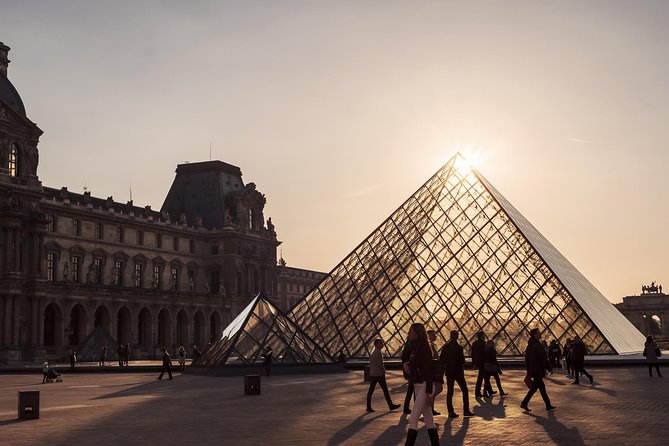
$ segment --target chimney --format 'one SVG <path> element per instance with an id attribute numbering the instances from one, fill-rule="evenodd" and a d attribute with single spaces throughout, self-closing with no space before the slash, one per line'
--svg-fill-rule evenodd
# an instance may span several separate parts
<path id="1" fill-rule="evenodd" d="M 0 75 L 6 77 L 7 77 L 7 73 L 8 65 L 10 61 L 8 58 L 8 53 L 10 49 L 8 46 L 4 45 L 4 43 L 0 41 Z"/>

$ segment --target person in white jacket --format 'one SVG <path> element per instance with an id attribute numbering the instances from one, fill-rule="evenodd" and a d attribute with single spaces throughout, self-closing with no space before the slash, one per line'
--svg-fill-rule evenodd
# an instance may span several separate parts
<path id="1" fill-rule="evenodd" d="M 49 372 L 49 364 L 48 360 L 45 360 L 42 365 L 43 377 L 43 383 L 46 383 L 49 378 L 48 376 Z"/>
<path id="2" fill-rule="evenodd" d="M 389 392 L 385 377 L 385 373 L 386 373 L 383 361 L 382 349 L 384 344 L 382 339 L 376 339 L 374 342 L 374 350 L 370 357 L 369 363 L 370 379 L 370 386 L 367 395 L 367 412 L 374 412 L 374 411 L 371 405 L 371 399 L 377 383 L 378 383 L 383 391 L 385 398 L 390 410 L 395 410 L 401 406 L 392 402 Z"/>

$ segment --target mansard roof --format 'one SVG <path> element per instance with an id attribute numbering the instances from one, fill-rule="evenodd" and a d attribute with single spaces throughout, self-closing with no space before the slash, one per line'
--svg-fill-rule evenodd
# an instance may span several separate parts
<path id="1" fill-rule="evenodd" d="M 175 215 L 185 214 L 188 224 L 195 225 L 201 220 L 203 226 L 209 229 L 225 227 L 226 198 L 245 189 L 240 168 L 220 161 L 209 161 L 177 165 L 175 178 L 160 211 Z"/>

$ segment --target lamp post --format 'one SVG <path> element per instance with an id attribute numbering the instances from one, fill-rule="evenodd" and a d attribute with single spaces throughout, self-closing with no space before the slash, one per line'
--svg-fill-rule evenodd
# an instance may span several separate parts
<path id="1" fill-rule="evenodd" d="M 643 332 L 647 337 L 648 333 L 648 326 L 647 315 L 644 311 L 642 314 L 642 330 Z"/>

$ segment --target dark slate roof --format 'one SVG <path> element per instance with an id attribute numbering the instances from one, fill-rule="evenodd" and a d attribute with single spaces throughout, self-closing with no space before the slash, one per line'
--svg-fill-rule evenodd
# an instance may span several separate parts
<path id="1" fill-rule="evenodd" d="M 200 217 L 204 227 L 210 229 L 223 227 L 225 220 L 225 197 L 232 193 L 240 192 L 244 189 L 241 168 L 221 161 L 210 161 L 177 165 L 176 175 L 161 210 L 172 215 L 185 214 L 188 224 L 195 225 Z"/>
<path id="2" fill-rule="evenodd" d="M 26 113 L 24 105 L 20 96 L 15 88 L 8 78 L 0 74 L 0 98 L 10 106 L 17 112 L 26 118 Z"/>

